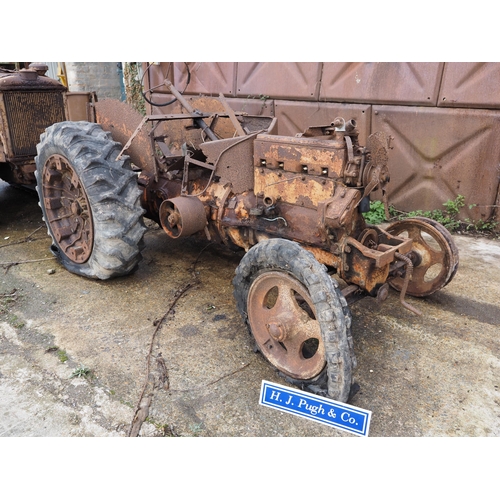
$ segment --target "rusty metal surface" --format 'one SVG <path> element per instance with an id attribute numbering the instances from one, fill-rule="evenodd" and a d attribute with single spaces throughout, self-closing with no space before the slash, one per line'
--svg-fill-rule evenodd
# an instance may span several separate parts
<path id="1" fill-rule="evenodd" d="M 221 91 L 224 95 L 235 96 L 236 74 L 237 63 L 233 62 L 197 62 L 193 63 L 175 62 L 169 63 L 163 62 L 158 65 L 154 64 L 150 65 L 143 64 L 142 68 L 145 73 L 144 84 L 145 89 L 155 88 L 155 92 L 159 94 L 165 94 L 169 93 L 168 89 L 162 84 L 166 78 L 172 81 L 176 88 L 183 93 L 190 94 L 213 94 L 218 95 Z M 154 96 L 154 102 L 156 102 L 159 96 Z"/>
<path id="2" fill-rule="evenodd" d="M 19 90 L 4 92 L 3 97 L 11 148 L 10 155 L 14 157 L 19 156 L 36 156 L 36 145 L 39 141 L 40 135 L 48 125 L 65 120 L 65 112 L 62 92 L 56 91 L 34 90 L 28 91 Z"/>
<path id="3" fill-rule="evenodd" d="M 476 62 L 456 62 L 454 63 L 446 63 L 444 66 L 443 77 L 440 89 L 437 105 L 441 107 L 459 107 L 482 108 L 489 108 L 500 109 L 500 87 L 498 83 L 500 80 L 500 64 L 493 62 L 486 63 Z"/>
<path id="4" fill-rule="evenodd" d="M 223 185 L 230 183 L 235 194 L 241 193 L 249 190 L 253 188 L 254 179 L 253 170 L 253 146 L 255 135 L 241 139 L 240 137 L 202 144 L 201 149 L 207 157 L 207 161 L 216 166 L 216 175 L 220 176 L 220 181 Z"/>
<path id="5" fill-rule="evenodd" d="M 447 109 L 397 106 L 374 106 L 373 128 L 384 131 L 393 137 L 392 146 L 395 148 L 390 151 L 390 168 L 391 182 L 388 188 L 390 203 L 405 211 L 441 209 L 447 200 L 454 200 L 459 193 L 465 197 L 466 205 L 460 213 L 460 217 L 477 220 L 490 218 L 496 199 L 499 185 L 498 170 L 500 163 L 500 111 L 461 109 Z M 468 205 L 476 205 L 470 209 Z"/>
<path id="6" fill-rule="evenodd" d="M 443 231 L 441 226 L 431 219 L 420 217 L 395 222 L 387 228 L 387 232 L 400 237 L 411 238 L 412 242 L 411 252 L 406 256 L 412 261 L 411 278 L 406 286 L 403 277 L 398 276 L 390 281 L 390 285 L 398 290 L 402 290 L 404 286 L 407 293 L 412 296 L 423 297 L 431 294 L 445 286 L 449 283 L 457 272 L 459 260 L 458 250 L 447 231 Z"/>
<path id="7" fill-rule="evenodd" d="M 68 119 L 71 121 L 82 121 L 95 122 L 95 117 L 94 104 L 96 100 L 95 94 L 90 92 L 68 92 L 66 96 L 68 112 Z"/>
<path id="8" fill-rule="evenodd" d="M 330 198 L 334 191 L 335 182 L 331 179 L 325 179 L 308 177 L 306 178 L 302 175 L 284 171 L 277 171 L 270 169 L 260 168 L 256 170 L 255 179 L 255 191 L 258 196 L 262 196 L 271 205 L 277 201 L 281 201 L 308 208 L 316 207 L 319 201 Z"/>
<path id="9" fill-rule="evenodd" d="M 402 63 L 381 62 L 363 63 L 323 63 L 323 69 L 320 96 L 320 100 L 335 100 L 347 102 L 418 104 L 422 106 L 435 106 L 437 102 L 442 72 L 444 63 Z"/>
<path id="10" fill-rule="evenodd" d="M 44 76 L 40 76 L 35 70 L 27 69 L 23 69 L 19 71 L 8 71 L 0 69 L 0 92 L 12 90 L 13 91 L 30 91 L 43 89 L 61 92 L 65 91 L 67 88 L 57 81 Z"/>
<path id="11" fill-rule="evenodd" d="M 164 140 L 173 152 L 181 152 L 184 143 L 195 148 L 207 148 L 207 154 L 211 155 L 211 161 L 215 161 L 215 153 L 211 152 L 215 148 L 218 154 L 224 149 L 209 142 L 205 146 L 206 135 L 200 128 L 194 127 L 192 118 L 184 120 L 168 121 L 159 122 L 154 131 L 155 137 L 165 136 Z M 190 96 L 186 95 L 185 99 L 190 106 L 196 110 L 212 115 L 203 119 L 213 130 L 218 139 L 232 139 L 235 135 L 235 126 L 227 115 L 225 108 L 218 98 L 206 96 Z M 270 133 L 274 133 L 272 114 L 261 114 L 262 109 L 256 109 L 258 112 L 256 116 L 238 116 L 238 120 L 247 133 L 252 133 L 268 129 Z M 177 101 L 161 109 L 152 107 L 152 116 L 159 115 L 166 112 L 185 114 L 187 110 Z M 244 100 L 238 100 L 240 106 L 236 105 L 231 108 L 238 112 L 249 113 L 241 108 L 246 106 Z M 158 101 L 169 102 L 173 96 L 164 94 Z M 233 100 L 228 98 L 227 102 L 231 105 Z"/>
<path id="12" fill-rule="evenodd" d="M 43 167 L 42 180 L 43 201 L 47 215 L 46 223 L 50 226 L 51 231 L 62 251 L 71 261 L 80 264 L 85 263 L 90 257 L 93 248 L 94 232 L 91 208 L 84 188 L 70 163 L 62 156 L 54 153 L 47 161 Z"/>
<path id="13" fill-rule="evenodd" d="M 343 141 L 288 137 L 284 136 L 270 136 L 261 138 L 255 143 L 254 166 L 263 167 L 279 169 L 300 174 L 310 174 L 330 178 L 337 178 L 343 176 L 346 156 L 346 148 Z"/>
<path id="14" fill-rule="evenodd" d="M 261 95 L 265 104 L 274 102 L 274 111 L 268 106 L 268 112 L 279 117 L 279 135 L 295 135 L 308 126 L 327 122 L 329 109 L 338 109 L 340 117 L 346 115 L 342 110 L 352 106 L 357 111 L 351 115 L 358 121 L 361 142 L 364 143 L 371 132 L 371 105 L 389 104 L 405 106 L 409 104 L 432 109 L 440 108 L 500 109 L 500 98 L 497 83 L 500 70 L 500 63 L 445 63 L 441 62 L 395 63 L 335 63 L 331 62 L 305 63 L 226 63 L 235 66 L 238 77 L 236 88 L 232 94 L 223 90 L 220 82 L 229 82 L 229 73 L 217 63 L 188 63 L 194 83 L 189 86 L 212 95 L 222 91 L 228 96 L 236 95 L 247 102 L 259 103 Z M 495 200 L 500 199 L 500 188 L 493 197 L 490 189 L 476 189 L 474 176 L 460 175 L 460 184 L 446 186 L 445 200 L 455 198 L 458 194 L 475 192 L 471 204 L 482 205 L 483 209 L 464 210 L 460 216 L 478 218 L 494 215 L 500 220 L 500 213 L 487 205 L 498 205 Z M 398 197 L 402 207 L 409 206 L 416 208 L 418 199 L 423 199 L 424 203 L 419 209 L 440 208 L 443 201 L 443 186 L 432 186 L 432 175 L 426 182 L 426 189 L 418 194 L 410 193 L 411 200 L 407 204 L 402 195 Z M 485 186 L 492 180 L 494 190 L 500 187 L 491 174 L 492 165 L 483 149 L 482 159 L 486 160 L 484 169 L 480 161 L 471 160 L 476 175 Z M 437 139 L 441 142 L 447 142 L 448 119 L 446 115 L 434 115 L 429 126 L 434 129 L 432 143 Z M 181 85 L 187 81 L 185 62 L 172 63 L 169 77 Z M 418 166 L 411 157 L 409 168 L 417 179 L 427 167 L 428 159 L 421 160 Z M 161 68 L 156 67 L 153 84 L 160 84 L 169 63 L 161 63 Z M 393 170 L 402 169 L 407 157 L 401 157 L 391 164 Z M 237 99 L 233 98 L 228 102 L 235 110 Z M 361 111 L 355 107 L 365 102 L 365 109 Z M 394 192 L 398 180 L 390 186 Z M 377 130 L 375 115 L 373 130 Z M 405 141 L 411 142 L 413 138 L 409 137 Z M 327 106 L 325 115 L 322 106 Z M 315 69 L 320 68 L 319 76 Z"/>
<path id="15" fill-rule="evenodd" d="M 173 151 L 178 152 L 182 150 L 183 144 L 188 144 L 195 148 L 199 148 L 206 138 L 201 129 L 193 126 L 193 120 L 182 120 L 178 121 L 169 121 L 159 122 L 155 129 L 155 136 L 165 136 L 165 141 Z M 225 112 L 224 107 L 220 101 L 216 98 L 205 96 L 190 96 L 186 95 L 185 98 L 190 105 L 196 110 L 206 112 L 214 115 Z M 213 127 L 215 133 L 220 139 L 233 137 L 234 133 L 234 127 L 229 118 L 219 118 Z M 178 101 L 175 102 L 165 107 L 158 108 L 152 107 L 152 115 L 160 115 L 164 113 L 186 113 L 186 111 Z M 172 100 L 173 96 L 169 94 L 155 97 L 156 101 L 161 102 L 168 102 Z M 206 118 L 205 121 L 210 127 L 212 125 L 213 118 Z"/>
<path id="16" fill-rule="evenodd" d="M 173 63 L 165 62 L 160 62 L 158 65 L 154 63 L 142 63 L 143 81 L 143 90 L 153 89 L 158 87 L 158 93 L 163 94 L 167 93 L 167 90 L 163 83 L 166 78 L 170 79 L 172 81 L 174 78 L 173 69 Z"/>
<path id="17" fill-rule="evenodd" d="M 304 131 L 307 127 L 327 124 L 332 122 L 337 116 L 341 116 L 348 120 L 355 119 L 357 123 L 357 127 L 359 131 L 359 139 L 364 145 L 370 133 L 371 109 L 370 105 L 358 104 L 324 103 L 315 103 L 295 101 L 289 101 L 277 100 L 275 103 L 275 115 L 278 119 L 278 134 L 293 136 Z"/>
<path id="18" fill-rule="evenodd" d="M 308 100 L 317 100 L 319 96 L 319 86 L 322 63 L 310 62 L 277 62 L 273 63 L 265 62 L 239 62 L 238 66 L 237 83 L 237 97 L 256 96 L 270 96 L 274 98 L 287 99 L 294 98 Z"/>
<path id="19" fill-rule="evenodd" d="M 207 223 L 207 215 L 203 203 L 196 197 L 177 197 L 165 201 L 160 205 L 159 216 L 162 227 L 169 236 L 174 239 L 186 237 L 204 229 Z"/>
<path id="20" fill-rule="evenodd" d="M 66 105 L 65 94 L 66 88 L 58 82 L 42 75 L 33 69 L 8 72 L 0 69 L 0 162 L 0 177 L 7 182 L 29 186 L 34 186 L 36 182 L 34 174 L 35 168 L 34 158 L 37 154 L 36 146 L 40 139 L 40 135 L 49 125 L 66 119 Z"/>
<path id="21" fill-rule="evenodd" d="M 218 95 L 221 91 L 224 95 L 231 96 L 235 96 L 236 74 L 237 63 L 233 62 L 208 62 L 182 63 L 176 62 L 174 65 L 174 85 L 179 89 L 183 89 L 188 94 L 197 94 L 201 93 Z M 189 85 L 187 84 L 188 76 L 188 69 L 189 67 L 190 79 Z"/>
<path id="22" fill-rule="evenodd" d="M 135 131 L 137 127 L 141 122 L 142 116 L 127 104 L 117 100 L 111 99 L 107 99 L 102 101 L 97 102 L 95 106 L 96 112 L 96 121 L 101 125 L 103 129 L 110 132 L 114 140 L 124 145 Z M 147 128 L 143 128 L 137 135 L 130 146 L 124 153 L 130 156 L 132 162 L 140 168 L 150 172 L 154 171 L 155 165 L 153 151 Z"/>
<path id="23" fill-rule="evenodd" d="M 245 98 L 234 98 L 228 99 L 228 102 L 234 111 L 238 111 L 247 113 L 251 115 L 260 116 L 258 115 L 267 116 L 275 116 L 274 99 L 261 98 L 257 96 L 249 96 Z"/>
<path id="24" fill-rule="evenodd" d="M 297 379 L 307 380 L 317 376 L 323 369 L 325 365 L 325 349 L 320 327 L 314 306 L 307 290 L 298 280 L 283 272 L 270 271 L 258 277 L 251 285 L 248 297 L 248 319 L 257 344 L 263 355 L 277 368 L 282 372 Z"/>

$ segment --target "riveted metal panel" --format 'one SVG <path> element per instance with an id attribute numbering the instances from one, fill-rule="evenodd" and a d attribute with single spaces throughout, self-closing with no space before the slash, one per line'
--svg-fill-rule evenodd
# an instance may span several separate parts
<path id="1" fill-rule="evenodd" d="M 437 106 L 450 107 L 462 107 L 493 108 L 500 109 L 500 63 L 468 63 L 462 62 L 460 63 L 446 63 L 444 67 L 443 78 Z"/>
<path id="2" fill-rule="evenodd" d="M 220 92 L 229 96 L 235 95 L 236 69 L 237 64 L 233 62 L 204 62 L 188 63 L 176 62 L 174 65 L 174 84 L 178 90 L 193 94 L 209 94 L 218 96 Z M 188 74 L 190 74 L 190 81 L 187 85 L 188 79 Z"/>
<path id="3" fill-rule="evenodd" d="M 144 86 L 146 90 L 153 88 L 156 94 L 165 94 L 170 92 L 163 84 L 165 79 L 169 79 L 181 93 L 192 94 L 207 94 L 217 96 L 221 92 L 225 95 L 230 96 L 234 96 L 235 92 L 237 63 L 233 62 L 224 62 L 220 63 L 214 62 L 191 62 L 187 63 L 183 62 L 162 62 L 158 64 L 143 65 L 143 71 L 145 71 Z M 161 99 L 154 99 L 154 102 L 159 102 Z"/>
<path id="4" fill-rule="evenodd" d="M 356 120 L 360 134 L 359 139 L 361 144 L 365 144 L 370 132 L 371 106 L 363 104 L 349 104 L 317 103 L 290 101 L 275 101 L 275 115 L 278 119 L 278 135 L 294 136 L 298 133 L 302 133 L 307 127 L 312 126 L 328 125 L 337 117 L 342 117 L 347 121 L 351 119 Z"/>
<path id="5" fill-rule="evenodd" d="M 444 63 L 392 63 L 388 62 L 358 63 L 349 63 L 324 63 L 321 86 L 320 99 L 326 100 L 373 103 L 402 104 L 412 104 L 430 106 L 436 106 Z"/>
<path id="6" fill-rule="evenodd" d="M 274 116 L 274 101 L 267 99 L 259 99 L 258 97 L 238 98 L 232 98 L 228 97 L 227 101 L 234 111 L 246 113 L 250 115 Z M 148 114 L 166 114 L 183 112 L 181 107 L 177 101 L 169 105 L 159 107 L 147 105 L 147 110 Z M 154 103 L 163 104 L 173 101 L 174 97 L 172 94 L 158 94 L 154 96 Z M 185 95 L 185 98 L 193 105 L 192 100 L 199 96 Z"/>
<path id="7" fill-rule="evenodd" d="M 322 63 L 310 62 L 247 62 L 238 64 L 237 81 L 237 95 L 241 97 L 265 95 L 272 98 L 291 99 L 318 100 L 319 94 L 319 86 Z"/>
<path id="8" fill-rule="evenodd" d="M 420 209 L 424 210 L 443 209 L 442 204 L 449 200 L 454 200 L 458 194 L 464 195 L 466 205 L 459 216 L 474 219 L 485 219 L 492 215 L 499 183 L 500 147 L 500 111 L 393 106 L 373 106 L 372 130 L 382 130 L 393 137 L 389 164 L 391 179 L 389 186 L 389 201 L 397 208 L 407 211 Z M 469 204 L 476 204 L 476 207 L 469 208 Z"/>
<path id="9" fill-rule="evenodd" d="M 274 100 L 265 99 L 261 99 L 255 96 L 251 96 L 247 98 L 238 98 L 226 99 L 234 111 L 239 111 L 247 113 L 250 115 L 263 116 L 275 116 L 274 105 Z"/>

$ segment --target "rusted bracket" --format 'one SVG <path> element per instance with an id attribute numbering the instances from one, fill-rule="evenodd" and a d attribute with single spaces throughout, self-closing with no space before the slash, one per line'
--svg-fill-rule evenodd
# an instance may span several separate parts
<path id="1" fill-rule="evenodd" d="M 213 177 L 216 167 L 216 166 L 194 159 L 187 153 L 184 158 L 184 163 L 183 178 L 181 186 L 181 196 L 187 196 L 188 185 L 189 171 L 189 165 L 192 164 L 204 168 L 211 171 L 210 179 L 207 185 L 202 192 L 189 196 L 199 196 L 205 192 Z"/>
<path id="2" fill-rule="evenodd" d="M 168 79 L 166 79 L 165 84 L 181 104 L 189 113 L 196 114 L 196 111 L 189 103 L 180 93 Z M 197 117 L 193 119 L 197 125 L 201 128 L 212 141 L 218 140 L 217 136 L 214 133 L 207 124 L 201 117 Z"/>
<path id="3" fill-rule="evenodd" d="M 235 128 L 236 131 L 239 136 L 245 136 L 246 134 L 238 120 L 235 113 L 227 101 L 222 92 L 220 93 L 219 94 L 219 98 L 232 123 Z"/>
<path id="4" fill-rule="evenodd" d="M 344 138 L 347 146 L 348 160 L 348 165 L 354 163 L 354 157 L 352 141 L 351 137 L 347 135 L 345 135 Z"/>
<path id="5" fill-rule="evenodd" d="M 228 243 L 227 237 L 222 225 L 222 221 L 224 210 L 225 205 L 228 197 L 231 192 L 232 188 L 231 184 L 224 185 L 224 191 L 222 196 L 221 196 L 217 214 L 217 221 L 216 221 L 219 231 L 220 236 L 226 246 Z"/>
<path id="6" fill-rule="evenodd" d="M 400 293 L 400 301 L 403 306 L 404 307 L 409 310 L 415 314 L 420 316 L 422 312 L 405 301 L 406 292 L 408 285 L 411 280 L 413 271 L 413 264 L 410 258 L 396 251 L 395 256 L 399 260 L 403 260 L 406 264 L 406 271 L 403 286 Z"/>
<path id="7" fill-rule="evenodd" d="M 136 129 L 123 148 L 120 152 L 116 159 L 116 160 L 120 160 L 125 150 L 127 150 L 130 146 L 133 140 L 137 135 L 148 120 L 148 116 L 145 116 L 141 121 L 139 125 Z"/>

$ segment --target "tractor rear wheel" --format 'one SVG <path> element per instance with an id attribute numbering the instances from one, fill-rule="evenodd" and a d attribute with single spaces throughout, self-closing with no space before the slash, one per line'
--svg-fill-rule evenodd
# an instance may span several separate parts
<path id="1" fill-rule="evenodd" d="M 348 400 L 351 388 L 352 372 L 355 365 L 351 333 L 351 316 L 347 304 L 336 283 L 312 254 L 290 240 L 272 239 L 257 244 L 244 256 L 237 269 L 233 284 L 237 306 L 255 339 L 257 350 L 290 382 L 305 390 L 343 402 Z"/>
<path id="2" fill-rule="evenodd" d="M 111 139 L 111 135 L 97 124 L 85 122 L 60 122 L 46 129 L 37 147 L 36 168 L 37 190 L 44 219 L 48 228 L 48 233 L 52 238 L 51 250 L 69 271 L 89 278 L 106 279 L 128 274 L 136 268 L 141 258 L 145 226 L 142 218 L 143 210 L 140 205 L 140 190 L 137 185 L 136 176 L 131 169 L 128 157 L 117 158 L 122 146 Z"/>

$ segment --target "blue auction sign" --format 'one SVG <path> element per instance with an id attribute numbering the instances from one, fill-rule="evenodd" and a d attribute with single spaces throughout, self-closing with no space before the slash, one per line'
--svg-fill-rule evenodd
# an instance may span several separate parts
<path id="1" fill-rule="evenodd" d="M 368 436 L 371 415 L 371 411 L 362 409 L 343 403 L 302 391 L 266 381 L 262 381 L 260 397 L 260 404 L 315 421 L 349 432 L 362 436 Z"/>

